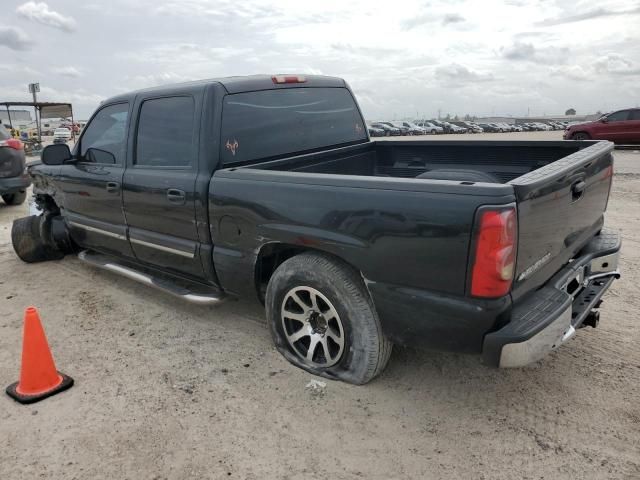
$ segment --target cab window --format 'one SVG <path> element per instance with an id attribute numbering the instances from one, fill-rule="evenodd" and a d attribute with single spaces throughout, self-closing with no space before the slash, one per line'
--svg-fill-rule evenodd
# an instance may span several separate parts
<path id="1" fill-rule="evenodd" d="M 82 162 L 113 164 L 123 164 L 126 153 L 126 137 L 128 114 L 128 103 L 121 103 L 108 106 L 101 109 L 93 118 L 86 128 L 80 142 L 80 154 Z"/>

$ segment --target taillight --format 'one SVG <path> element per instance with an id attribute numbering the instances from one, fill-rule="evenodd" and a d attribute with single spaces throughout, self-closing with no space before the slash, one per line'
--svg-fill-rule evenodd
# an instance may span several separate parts
<path id="1" fill-rule="evenodd" d="M 11 138 L 3 141 L 0 141 L 0 146 L 4 146 L 15 149 L 16 150 L 22 150 L 23 148 L 23 144 L 20 140 Z"/>
<path id="2" fill-rule="evenodd" d="M 277 84 L 298 83 L 305 83 L 307 79 L 303 76 L 296 76 L 278 75 L 274 75 L 276 76 L 272 76 L 272 79 L 273 83 Z"/>
<path id="3" fill-rule="evenodd" d="M 484 207 L 480 209 L 476 217 L 477 230 L 471 280 L 471 295 L 477 297 L 494 298 L 506 295 L 509 291 L 513 281 L 516 257 L 517 237 L 517 216 L 515 207 L 499 208 Z"/>

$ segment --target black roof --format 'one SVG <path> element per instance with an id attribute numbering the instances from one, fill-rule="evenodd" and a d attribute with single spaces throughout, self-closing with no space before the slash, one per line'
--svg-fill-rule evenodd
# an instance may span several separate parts
<path id="1" fill-rule="evenodd" d="M 286 74 L 286 76 L 295 76 L 304 77 L 305 81 L 301 83 L 275 84 L 272 79 L 273 75 L 259 74 L 261 75 L 239 76 L 224 77 L 192 81 L 153 87 L 133 91 L 115 96 L 108 99 L 109 102 L 116 100 L 128 99 L 138 94 L 144 93 L 145 94 L 154 93 L 163 94 L 169 92 L 173 89 L 179 88 L 192 87 L 197 88 L 215 84 L 221 85 L 228 93 L 237 93 L 281 88 L 304 87 L 345 87 L 346 84 L 342 78 L 319 75 L 308 75 Z"/>

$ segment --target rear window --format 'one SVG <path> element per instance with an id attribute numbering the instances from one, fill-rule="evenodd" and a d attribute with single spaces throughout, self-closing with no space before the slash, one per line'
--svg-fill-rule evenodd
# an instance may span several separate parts
<path id="1" fill-rule="evenodd" d="M 241 93 L 226 96 L 223 105 L 223 114 L 221 156 L 224 164 L 249 161 L 314 150 L 363 140 L 367 138 L 366 130 L 353 98 L 346 88 L 287 88 L 281 89 Z"/>

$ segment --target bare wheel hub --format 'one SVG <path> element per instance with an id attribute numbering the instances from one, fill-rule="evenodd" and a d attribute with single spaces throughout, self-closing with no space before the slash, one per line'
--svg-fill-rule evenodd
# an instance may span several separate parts
<path id="1" fill-rule="evenodd" d="M 284 297 L 281 309 L 281 320 L 284 333 L 288 343 L 294 353 L 306 363 L 315 367 L 329 367 L 336 364 L 340 359 L 343 353 L 345 345 L 345 335 L 342 322 L 335 308 L 326 296 L 319 291 L 311 287 L 302 286 L 292 288 Z"/>
<path id="2" fill-rule="evenodd" d="M 314 334 L 324 335 L 328 327 L 328 323 L 324 316 L 320 312 L 312 311 L 309 317 L 309 324 L 312 329 Z"/>

